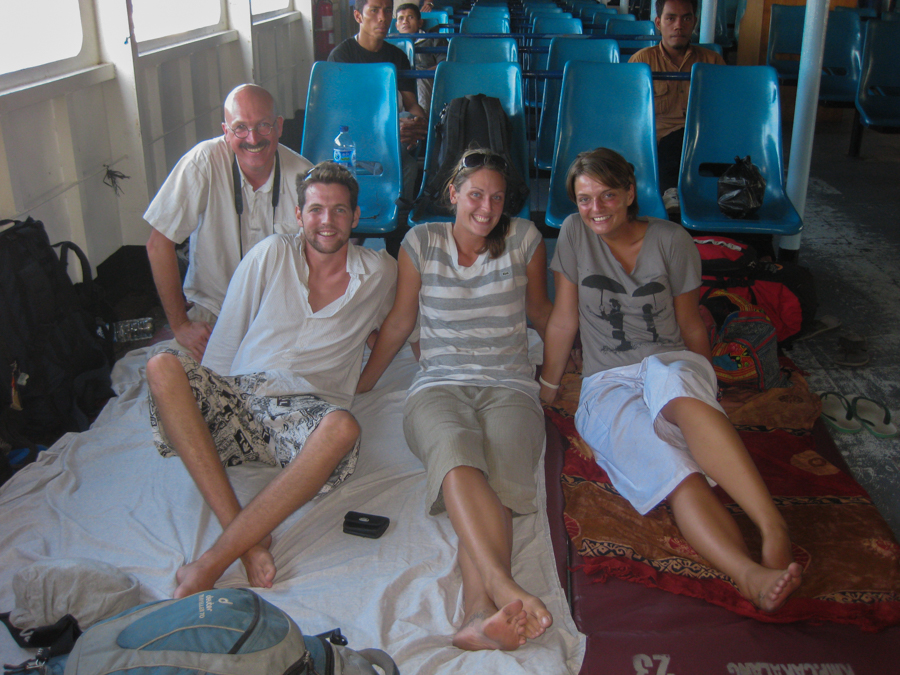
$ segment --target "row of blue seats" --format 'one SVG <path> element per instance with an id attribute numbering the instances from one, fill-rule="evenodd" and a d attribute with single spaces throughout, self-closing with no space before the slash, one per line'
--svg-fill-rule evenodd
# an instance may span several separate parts
<path id="1" fill-rule="evenodd" d="M 775 232 L 792 235 L 800 230 L 800 220 L 784 194 L 780 115 L 777 74 L 768 66 L 711 66 L 698 63 L 693 70 L 680 184 L 683 223 L 690 228 L 711 231 Z M 646 64 L 611 64 L 571 61 L 565 65 L 550 184 L 550 193 L 545 222 L 556 227 L 576 208 L 565 195 L 564 176 L 577 152 L 603 146 L 617 150 L 634 164 L 638 180 L 640 213 L 666 218 L 659 194 L 651 72 Z M 314 163 L 331 157 L 334 121 L 365 131 L 356 134 L 358 159 L 377 167 L 373 173 L 360 175 L 361 233 L 385 233 L 395 228 L 401 180 L 397 118 L 396 72 L 390 64 L 347 64 L 319 62 L 312 69 L 301 152 Z M 442 63 L 437 66 L 433 91 L 429 137 L 425 157 L 425 185 L 438 167 L 433 138 L 435 123 L 445 103 L 459 96 L 480 93 L 499 98 L 513 125 L 512 158 L 523 176 L 529 176 L 522 71 L 517 63 Z M 768 182 L 763 207 L 755 220 L 728 221 L 718 210 L 716 180 L 703 166 L 731 163 L 736 156 L 750 155 Z M 616 106 L 609 105 L 610 92 L 615 92 Z M 531 217 L 528 205 L 519 216 Z M 445 219 L 426 214 L 424 220 Z"/>
<path id="2" fill-rule="evenodd" d="M 828 105 L 853 107 L 857 109 L 850 149 L 851 156 L 859 155 L 862 127 L 900 128 L 900 35 L 900 22 L 888 12 L 879 19 L 863 20 L 864 13 L 835 9 L 830 12 L 827 22 L 818 100 Z M 798 78 L 805 19 L 805 6 L 772 5 L 767 52 L 767 64 L 773 66 L 784 78 Z"/>

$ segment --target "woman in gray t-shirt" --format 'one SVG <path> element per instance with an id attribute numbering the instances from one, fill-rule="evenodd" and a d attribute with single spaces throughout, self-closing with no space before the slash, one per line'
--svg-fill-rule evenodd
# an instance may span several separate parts
<path id="1" fill-rule="evenodd" d="M 618 491 L 643 515 L 666 498 L 685 539 L 709 564 L 732 577 L 743 596 L 765 611 L 777 611 L 801 582 L 802 567 L 793 560 L 787 527 L 735 429 L 716 400 L 717 387 L 706 329 L 699 312 L 700 261 L 691 237 L 677 224 L 652 218 L 639 220 L 633 167 L 616 152 L 603 148 L 580 154 L 568 171 L 567 190 L 579 211 L 564 222 L 551 267 L 555 275 L 556 299 L 546 331 L 541 397 L 547 403 L 554 401 L 576 332 L 580 327 L 584 358 L 584 378 L 575 425 Z M 706 475 L 722 486 L 750 517 L 762 534 L 761 564 L 752 559 L 735 521 L 711 490 Z"/>

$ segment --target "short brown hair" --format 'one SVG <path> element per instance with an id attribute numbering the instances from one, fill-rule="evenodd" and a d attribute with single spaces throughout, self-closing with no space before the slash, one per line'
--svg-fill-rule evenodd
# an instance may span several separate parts
<path id="1" fill-rule="evenodd" d="M 316 165 L 305 174 L 298 174 L 296 178 L 296 188 L 299 207 L 302 211 L 305 205 L 307 188 L 313 183 L 327 184 L 337 184 L 345 186 L 349 190 L 351 210 L 355 211 L 357 207 L 359 190 L 358 182 L 348 169 L 332 161 L 325 161 Z"/>
<path id="2" fill-rule="evenodd" d="M 638 214 L 638 204 L 634 166 L 618 153 L 608 148 L 598 148 L 580 153 L 573 162 L 568 171 L 566 178 L 566 188 L 569 199 L 576 203 L 575 182 L 577 178 L 583 175 L 611 188 L 625 190 L 633 186 L 635 190 L 635 194 L 632 204 L 628 206 L 627 214 L 630 219 L 635 219 Z"/>

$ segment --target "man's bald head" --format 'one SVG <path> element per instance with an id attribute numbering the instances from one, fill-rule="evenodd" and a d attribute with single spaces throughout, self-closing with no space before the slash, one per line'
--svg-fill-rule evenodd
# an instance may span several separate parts
<path id="1" fill-rule="evenodd" d="M 229 117 L 234 117 L 236 108 L 241 106 L 250 104 L 254 107 L 261 106 L 265 106 L 270 109 L 272 118 L 277 116 L 275 109 L 275 101 L 272 95 L 264 88 L 256 84 L 246 83 L 235 87 L 227 96 L 224 103 L 224 114 L 227 122 Z"/>

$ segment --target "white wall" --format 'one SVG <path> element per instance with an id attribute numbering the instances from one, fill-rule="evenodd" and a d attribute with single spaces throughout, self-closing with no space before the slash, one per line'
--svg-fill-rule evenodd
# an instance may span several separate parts
<path id="1" fill-rule="evenodd" d="M 38 69 L 31 81 L 4 89 L 0 78 L 0 218 L 42 219 L 52 242 L 70 239 L 85 250 L 94 268 L 123 245 L 144 245 L 150 229 L 140 216 L 176 161 L 198 141 L 221 134 L 222 102 L 232 87 L 251 80 L 272 91 L 280 112 L 287 117 L 304 106 L 313 56 L 311 0 L 295 0 L 289 12 L 252 24 L 249 0 L 223 0 L 224 25 L 214 32 L 179 44 L 147 50 L 134 43 L 129 17 L 130 2 L 121 0 L 80 0 L 91 64 L 60 76 L 52 67 Z M 131 177 L 119 182 L 124 194 L 117 196 L 113 188 L 103 184 L 107 166 Z"/>

